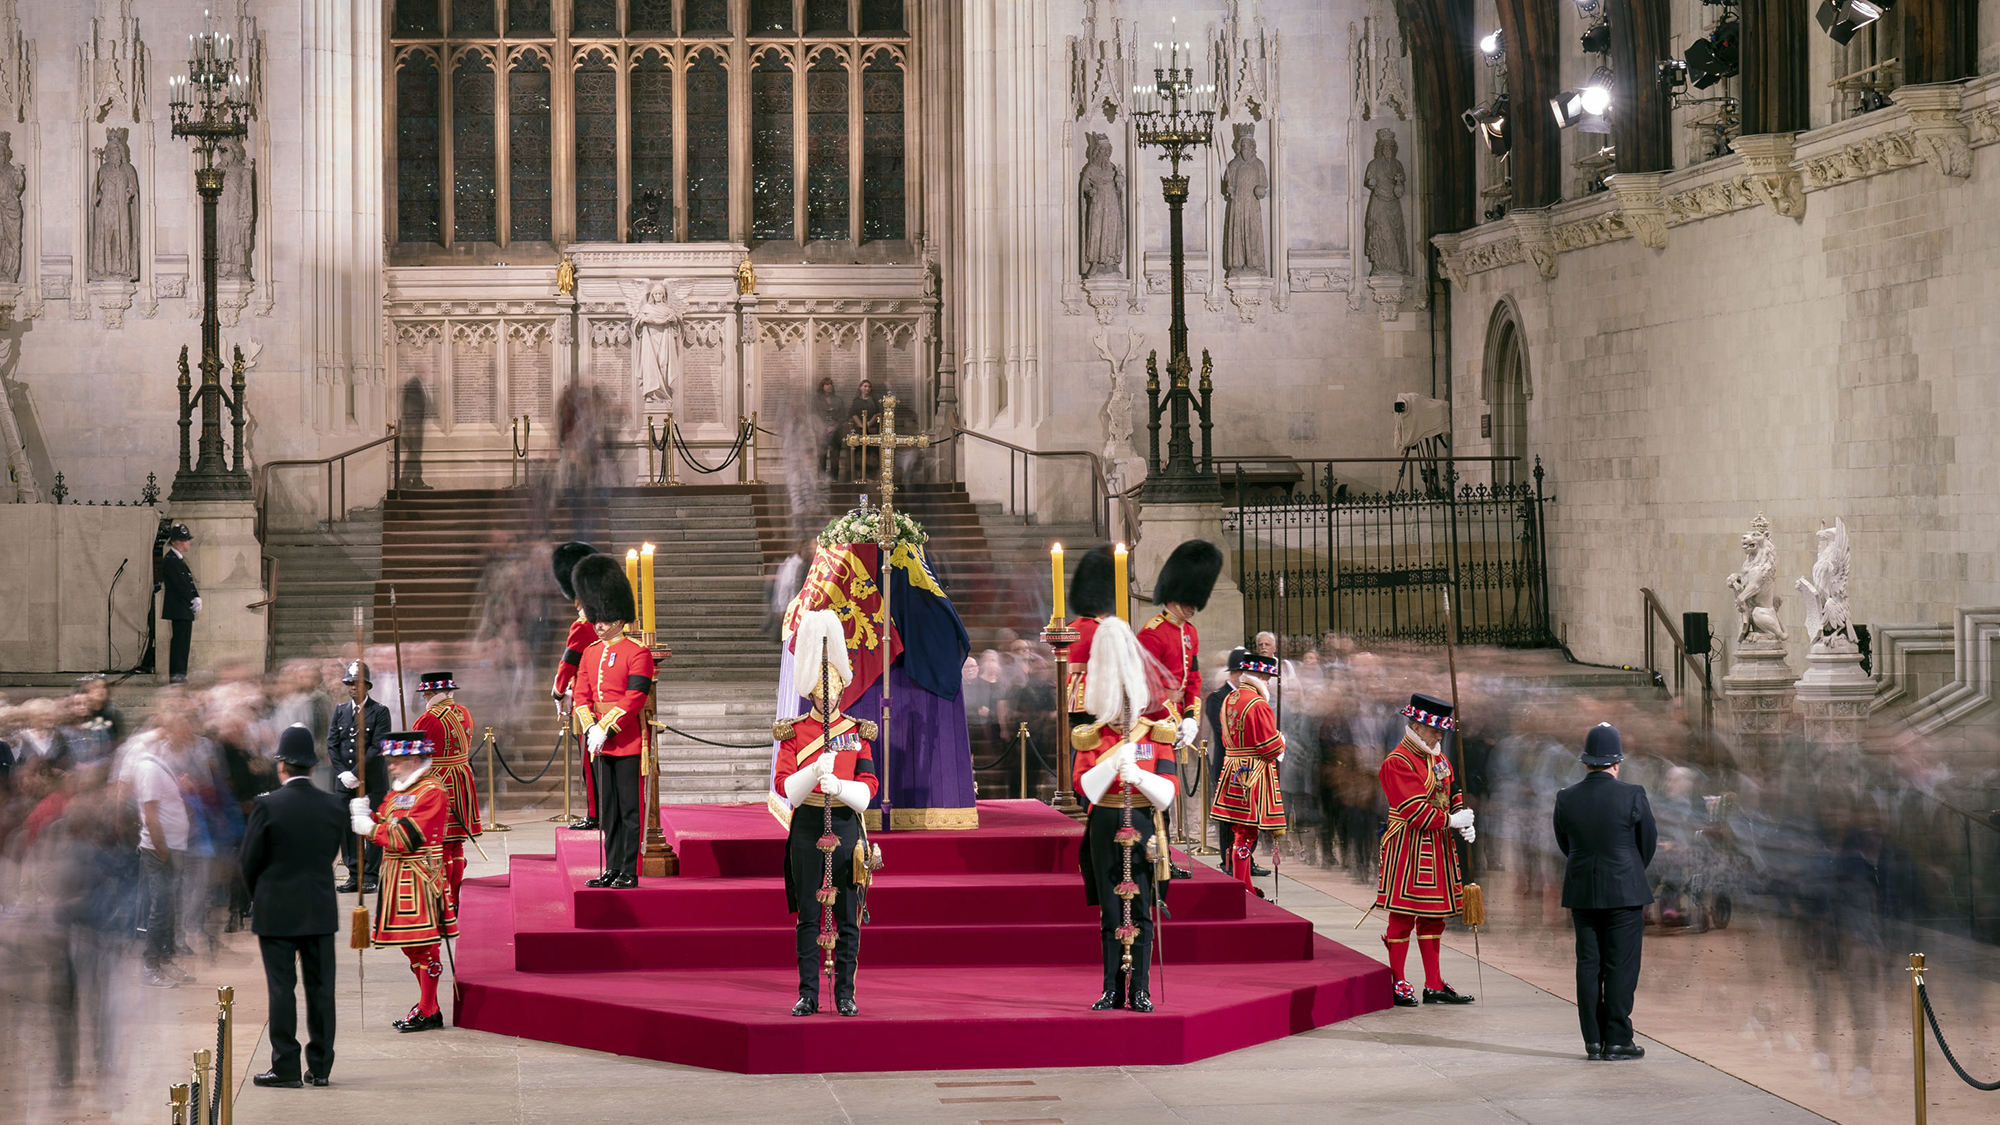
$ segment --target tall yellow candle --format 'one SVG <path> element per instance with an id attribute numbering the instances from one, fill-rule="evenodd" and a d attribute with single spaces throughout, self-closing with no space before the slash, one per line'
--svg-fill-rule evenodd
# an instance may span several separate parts
<path id="1" fill-rule="evenodd" d="M 642 630 L 650 635 L 655 631 L 656 617 L 654 573 L 655 547 L 650 543 L 644 543 L 640 551 L 641 570 L 640 574 L 642 617 Z"/>
<path id="2" fill-rule="evenodd" d="M 635 596 L 636 601 L 640 585 L 639 568 L 639 552 L 635 549 L 629 549 L 626 558 L 625 568 L 626 576 Z M 639 624 L 637 621 L 627 624 Z"/>
<path id="3" fill-rule="evenodd" d="M 1129 622 L 1128 595 L 1128 553 L 1126 545 L 1121 542 L 1116 545 L 1114 551 L 1114 571 L 1115 611 L 1117 616 Z"/>
<path id="4" fill-rule="evenodd" d="M 1053 607 L 1051 624 L 1059 624 L 1066 620 L 1065 606 L 1063 562 L 1064 556 L 1063 547 L 1059 542 L 1051 546 L 1051 558 L 1053 593 Z"/>

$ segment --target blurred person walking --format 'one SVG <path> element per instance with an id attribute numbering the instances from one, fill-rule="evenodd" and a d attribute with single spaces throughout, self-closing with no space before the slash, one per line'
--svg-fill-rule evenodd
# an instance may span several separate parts
<path id="1" fill-rule="evenodd" d="M 339 798 L 316 788 L 309 777 L 318 760 L 313 731 L 297 723 L 281 733 L 277 753 L 280 787 L 253 800 L 238 861 L 251 898 L 251 928 L 258 936 L 269 996 L 271 1068 L 253 1077 L 255 1085 L 293 1088 L 326 1085 L 335 1053 L 335 937 L 339 922 L 332 870 L 350 822 Z M 302 974 L 305 987 L 309 1043 L 301 1072 L 295 989 Z"/>
<path id="2" fill-rule="evenodd" d="M 1604 722 L 1589 730 L 1580 760 L 1589 771 L 1584 780 L 1557 793 L 1553 818 L 1556 843 L 1567 859 L 1561 904 L 1571 911 L 1575 929 L 1579 1020 L 1588 1060 L 1618 1061 L 1643 1058 L 1644 1048 L 1634 1044 L 1631 1015 L 1640 968 L 1645 907 L 1654 901 L 1646 871 L 1657 846 L 1657 829 L 1644 787 L 1618 781 L 1619 765 L 1624 758 L 1619 730 Z"/>
<path id="3" fill-rule="evenodd" d="M 160 616 L 170 624 L 169 674 L 171 683 L 185 682 L 187 676 L 193 624 L 202 607 L 202 600 L 185 555 L 191 546 L 192 534 L 186 525 L 175 523 L 167 533 L 167 549 L 160 557 L 156 587 L 164 591 Z"/>
<path id="4" fill-rule="evenodd" d="M 358 659 L 348 665 L 342 681 L 347 687 L 350 698 L 336 707 L 329 722 L 326 740 L 329 757 L 338 773 L 336 795 L 345 800 L 355 799 L 360 780 L 355 771 L 365 772 L 366 793 L 370 808 L 379 808 L 389 788 L 388 773 L 381 756 L 381 744 L 390 732 L 391 723 L 388 709 L 369 695 L 372 685 L 369 667 Z M 342 841 L 342 853 L 348 876 L 339 893 L 374 892 L 381 860 L 380 848 L 371 844 L 362 849 L 351 834 Z"/>
<path id="5" fill-rule="evenodd" d="M 177 750 L 169 724 L 186 725 L 186 719 L 176 711 L 169 711 L 169 718 L 134 744 L 127 774 L 139 820 L 138 846 L 145 889 L 145 911 L 142 919 L 146 940 L 142 983 L 152 987 L 172 988 L 194 979 L 174 964 L 180 871 L 189 841 L 190 817 L 173 761 Z"/>
<path id="6" fill-rule="evenodd" d="M 109 761 L 116 747 L 124 741 L 127 733 L 127 723 L 121 710 L 111 700 L 109 684 L 102 674 L 90 674 L 77 679 L 71 698 L 71 725 L 75 763 L 79 766 L 94 765 Z"/>

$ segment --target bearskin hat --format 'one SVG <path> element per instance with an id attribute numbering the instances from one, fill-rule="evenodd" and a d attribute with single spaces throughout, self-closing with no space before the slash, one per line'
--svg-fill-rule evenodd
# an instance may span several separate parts
<path id="1" fill-rule="evenodd" d="M 592 553 L 577 563 L 571 578 L 577 598 L 588 621 L 594 624 L 617 621 L 631 622 L 638 619 L 634 591 L 618 559 L 601 553 Z"/>
<path id="2" fill-rule="evenodd" d="M 1176 603 L 1187 605 L 1198 611 L 1205 609 L 1223 565 L 1223 556 L 1219 547 L 1204 539 L 1187 540 L 1176 547 L 1162 566 L 1153 590 L 1152 601 L 1157 605 Z"/>
<path id="3" fill-rule="evenodd" d="M 1069 593 L 1069 607 L 1080 616 L 1100 617 L 1117 611 L 1113 552 L 1109 546 L 1101 546 L 1085 553 L 1077 562 Z"/>
<path id="4" fill-rule="evenodd" d="M 558 546 L 553 550 L 552 565 L 556 580 L 565 600 L 574 602 L 577 597 L 572 580 L 572 575 L 577 564 L 583 559 L 598 552 L 589 544 L 577 541 L 571 541 Z"/>

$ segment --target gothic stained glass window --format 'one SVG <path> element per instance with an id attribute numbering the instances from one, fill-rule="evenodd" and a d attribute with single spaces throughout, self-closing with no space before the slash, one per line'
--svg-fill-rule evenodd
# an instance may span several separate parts
<path id="1" fill-rule="evenodd" d="M 551 32 L 551 0 L 508 0 L 507 7 L 508 34 L 515 36 L 548 36 Z"/>
<path id="2" fill-rule="evenodd" d="M 489 36 L 497 33 L 497 25 L 494 0 L 452 0 L 451 9 L 452 33 L 453 37 L 478 36 Z"/>
<path id="3" fill-rule="evenodd" d="M 900 240 L 906 237 L 905 165 L 903 72 L 899 61 L 887 50 L 879 50 L 869 57 L 863 73 L 862 100 L 863 154 L 862 177 L 863 202 L 862 235 L 864 240 Z"/>
<path id="4" fill-rule="evenodd" d="M 477 50 L 463 53 L 453 66 L 452 97 L 454 240 L 470 242 L 497 242 L 497 211 L 494 72 L 490 57 Z"/>
<path id="5" fill-rule="evenodd" d="M 514 241 L 549 241 L 551 237 L 551 74 L 546 60 L 539 51 L 523 51 L 512 63 L 508 87 L 510 131 L 510 239 Z"/>
<path id="6" fill-rule="evenodd" d="M 791 33 L 793 26 L 793 0 L 751 0 L 749 34 L 753 36 Z"/>
<path id="7" fill-rule="evenodd" d="M 781 47 L 763 50 L 752 67 L 750 96 L 752 181 L 751 186 L 752 239 L 758 241 L 788 241 L 794 239 L 793 141 L 793 76 L 789 57 Z"/>
<path id="8" fill-rule="evenodd" d="M 720 34 L 725 35 L 729 33 L 729 0 L 684 0 L 683 25 L 683 34 L 689 35 L 706 34 Z"/>
<path id="9" fill-rule="evenodd" d="M 439 0 L 397 0 L 395 11 L 394 34 L 398 37 L 430 37 L 440 34 Z"/>
<path id="10" fill-rule="evenodd" d="M 576 36 L 617 35 L 617 0 L 573 0 L 571 30 Z"/>
<path id="11" fill-rule="evenodd" d="M 617 75 L 609 53 L 598 48 L 583 52 L 574 71 L 574 90 L 576 238 L 580 241 L 615 241 L 618 236 L 617 98 L 616 91 Z"/>
<path id="12" fill-rule="evenodd" d="M 862 34 L 889 32 L 901 32 L 903 28 L 903 0 L 861 0 L 860 9 L 861 30 Z"/>
<path id="13" fill-rule="evenodd" d="M 806 133 L 806 223 L 808 240 L 839 240 L 849 238 L 849 77 L 844 56 L 835 49 L 823 49 L 814 54 L 807 75 Z"/>
<path id="14" fill-rule="evenodd" d="M 435 59 L 428 51 L 412 51 L 399 62 L 396 81 L 397 115 L 397 160 L 398 240 L 412 243 L 441 242 L 439 111 L 439 75 Z"/>
<path id="15" fill-rule="evenodd" d="M 628 0 L 628 32 L 633 35 L 644 34 L 672 35 L 673 31 L 673 0 Z"/>
<path id="16" fill-rule="evenodd" d="M 673 165 L 673 76 L 668 56 L 660 49 L 647 49 L 634 60 L 629 77 L 628 100 L 631 129 L 629 144 L 630 196 L 636 205 L 648 191 L 655 193 L 662 203 L 660 219 L 663 228 L 670 229 L 674 190 Z"/>
<path id="17" fill-rule="evenodd" d="M 691 241 L 717 241 L 729 238 L 729 145 L 728 122 L 729 93 L 727 72 L 716 49 L 704 49 L 695 53 L 686 69 L 686 152 L 687 238 Z"/>
<path id="18" fill-rule="evenodd" d="M 805 0 L 805 32 L 810 35 L 845 35 L 848 31 L 848 0 Z"/>

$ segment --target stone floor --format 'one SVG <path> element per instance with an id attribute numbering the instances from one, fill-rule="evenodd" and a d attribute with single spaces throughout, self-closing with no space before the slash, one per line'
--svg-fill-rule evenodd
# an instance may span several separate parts
<path id="1" fill-rule="evenodd" d="M 186 1076 L 188 1053 L 214 1035 L 215 984 L 236 985 L 236 1121 L 290 1125 L 416 1120 L 432 1125 L 589 1121 L 961 1122 L 971 1125 L 1113 1122 L 1142 1118 L 1204 1122 L 1380 1121 L 1558 1123 L 1822 1120 L 1801 1101 L 1847 1125 L 1909 1119 L 1908 1094 L 1895 1095 L 1880 1077 L 1875 1098 L 1819 1100 L 1744 1039 L 1733 1009 L 1708 1020 L 1671 1015 L 1657 992 L 1721 974 L 1713 964 L 1694 971 L 1649 941 L 1650 984 L 1638 1014 L 1649 1056 L 1638 1063 L 1587 1064 L 1582 1059 L 1557 943 L 1486 939 L 1484 980 L 1469 955 L 1447 949 L 1446 976 L 1464 990 L 1482 990 L 1480 1003 L 1463 1009 L 1394 1009 L 1184 1067 L 751 1077 L 711 1072 L 460 1030 L 402 1037 L 386 1026 L 414 999 L 414 984 L 396 952 L 341 953 L 338 1056 L 330 1088 L 293 1091 L 257 1090 L 246 1077 L 268 1066 L 264 995 L 252 937 L 227 934 L 213 959 L 193 961 L 198 983 L 168 992 L 122 984 L 114 999 L 118 1035 L 111 1065 L 64 1091 L 53 1088 L 47 1016 L 33 941 L 17 927 L 0 975 L 0 1045 L 13 1064 L 0 1070 L 0 1120 L 34 1122 L 157 1122 L 166 1119 L 166 1088 Z M 1380 914 L 1356 928 L 1362 891 L 1339 875 L 1290 865 L 1280 904 L 1311 919 L 1323 932 L 1367 952 L 1379 951 Z M 2000 1095 L 1962 1094 L 1933 1051 L 1933 1121 L 1972 1121 L 2000 1106 Z M 550 851 L 552 826 L 540 821 L 485 840 L 489 859 L 472 863 L 474 875 L 502 871 L 506 853 Z M 1963 999 L 1989 1014 L 2000 1009 L 1982 996 Z M 1160 999 L 1173 1003 L 1170 969 Z"/>

